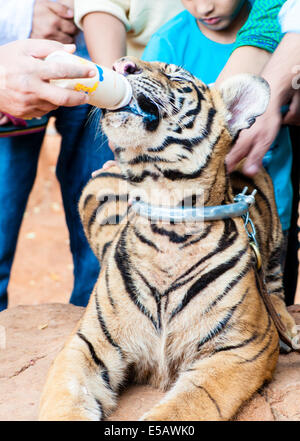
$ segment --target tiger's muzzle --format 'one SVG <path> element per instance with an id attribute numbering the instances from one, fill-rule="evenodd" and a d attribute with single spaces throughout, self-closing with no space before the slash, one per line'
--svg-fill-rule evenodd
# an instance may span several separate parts
<path id="1" fill-rule="evenodd" d="M 128 105 L 127 105 L 122 108 L 112 111 L 113 112 L 127 112 L 138 116 L 143 118 L 143 122 L 145 125 L 146 130 L 151 131 L 155 130 L 159 123 L 160 118 L 159 105 L 152 96 L 148 96 L 146 91 L 141 92 L 140 89 L 137 91 L 135 85 L 134 76 L 142 74 L 143 70 L 133 61 L 125 57 L 114 63 L 113 70 L 114 70 L 122 75 L 130 77 L 127 79 L 131 84 L 133 91 L 133 97 Z"/>

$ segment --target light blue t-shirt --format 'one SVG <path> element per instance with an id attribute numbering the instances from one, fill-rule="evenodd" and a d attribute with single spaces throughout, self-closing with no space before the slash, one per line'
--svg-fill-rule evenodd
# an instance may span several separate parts
<path id="1" fill-rule="evenodd" d="M 145 49 L 142 59 L 146 61 L 158 61 L 177 65 L 182 67 L 207 84 L 214 83 L 228 60 L 235 44 L 224 44 L 218 43 L 207 38 L 200 30 L 194 17 L 187 11 L 183 11 L 164 25 L 153 35 Z M 280 131 L 278 136 L 263 159 L 263 165 L 269 173 L 273 181 L 276 203 L 283 230 L 289 230 L 290 224 L 293 192 L 291 180 L 292 154 L 292 148 L 288 127 L 283 127 Z"/>

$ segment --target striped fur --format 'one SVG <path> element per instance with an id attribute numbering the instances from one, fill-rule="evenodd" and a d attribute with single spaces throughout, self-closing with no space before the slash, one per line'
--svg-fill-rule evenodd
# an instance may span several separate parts
<path id="1" fill-rule="evenodd" d="M 218 91 L 208 87 L 183 70 L 173 66 L 136 61 L 140 73 L 129 75 L 138 107 L 128 111 L 107 112 L 101 124 L 116 147 L 116 155 L 120 165 L 103 172 L 89 182 L 82 194 L 79 209 L 86 235 L 93 250 L 101 262 L 102 268 L 84 316 L 58 356 L 49 373 L 41 402 L 40 419 L 93 420 L 103 419 L 116 407 L 118 392 L 130 372 L 138 382 L 145 382 L 168 392 L 163 400 L 144 416 L 143 420 L 224 420 L 232 418 L 242 404 L 266 381 L 271 379 L 278 358 L 278 335 L 260 296 L 254 268 L 254 259 L 241 218 L 207 222 L 200 226 L 194 225 L 152 223 L 135 215 L 126 198 L 140 195 L 145 201 L 156 204 L 162 193 L 172 197 L 174 205 L 182 204 L 183 199 L 193 205 L 215 205 L 229 203 L 245 184 L 258 189 L 257 203 L 251 211 L 261 249 L 268 291 L 290 332 L 294 324 L 284 305 L 281 272 L 278 258 L 282 241 L 282 234 L 273 196 L 271 180 L 263 170 L 251 181 L 238 171 L 228 178 L 223 162 L 234 137 L 227 127 L 228 112 Z"/>

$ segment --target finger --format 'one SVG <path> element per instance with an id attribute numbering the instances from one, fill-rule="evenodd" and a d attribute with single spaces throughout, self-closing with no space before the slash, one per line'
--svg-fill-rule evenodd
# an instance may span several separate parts
<path id="1" fill-rule="evenodd" d="M 63 44 L 60 42 L 51 40 L 35 39 L 30 39 L 25 42 L 25 53 L 36 58 L 44 58 L 54 51 L 61 50 L 72 53 L 76 50 L 75 44 Z"/>
<path id="2" fill-rule="evenodd" d="M 27 109 L 24 111 L 20 112 L 18 111 L 14 112 L 14 115 L 15 117 L 27 120 L 34 118 L 42 117 L 42 116 L 46 114 L 44 113 L 38 109 L 32 108 L 31 109 Z"/>
<path id="3" fill-rule="evenodd" d="M 243 171 L 245 175 L 252 176 L 253 176 L 259 171 L 262 166 L 262 158 L 258 157 L 247 158 L 243 167 Z"/>
<path id="4" fill-rule="evenodd" d="M 75 43 L 70 43 L 72 44 L 66 44 L 62 45 L 64 46 L 64 49 L 63 50 L 70 53 L 74 53 L 76 51 L 76 47 Z"/>
<path id="5" fill-rule="evenodd" d="M 7 124 L 9 122 L 9 118 L 4 114 L 1 114 L 0 112 L 0 126 Z"/>
<path id="6" fill-rule="evenodd" d="M 60 42 L 63 44 L 73 44 L 74 42 L 74 38 L 73 36 L 63 32 L 58 29 L 52 35 L 51 37 Z"/>
<path id="7" fill-rule="evenodd" d="M 251 143 L 243 142 L 239 138 L 229 153 L 226 158 L 226 162 L 227 170 L 230 174 L 231 173 L 239 162 L 248 154 L 252 147 Z"/>
<path id="8" fill-rule="evenodd" d="M 44 111 L 39 108 L 34 108 L 24 116 L 24 119 L 27 120 L 27 119 L 29 120 L 33 118 L 40 118 L 48 113 Z M 54 106 L 52 110 L 53 110 L 57 109 L 57 105 L 55 108 Z"/>
<path id="9" fill-rule="evenodd" d="M 96 70 L 89 65 L 77 63 L 71 63 L 68 61 L 60 60 L 62 61 L 56 61 L 52 60 L 46 61 L 37 60 L 38 69 L 37 73 L 40 78 L 44 80 L 74 78 L 85 78 L 94 77 L 96 74 Z"/>
<path id="10" fill-rule="evenodd" d="M 91 175 L 93 178 L 97 176 L 103 172 L 103 170 L 107 170 L 112 167 L 117 165 L 116 161 L 112 160 L 108 160 L 110 161 L 106 161 L 100 169 L 93 171 Z"/>
<path id="11" fill-rule="evenodd" d="M 33 118 L 40 117 L 57 108 L 59 106 L 56 106 L 50 103 L 42 101 L 43 100 L 37 100 L 39 101 L 31 105 L 26 105 L 25 106 L 23 102 L 15 102 L 12 110 L 11 111 L 12 115 L 17 118 L 28 119 Z"/>
<path id="12" fill-rule="evenodd" d="M 67 34 L 72 35 L 76 34 L 77 30 L 77 28 L 73 21 L 64 19 L 61 19 L 58 25 L 59 29 L 64 33 Z"/>
<path id="13" fill-rule="evenodd" d="M 65 106 L 70 107 L 88 103 L 88 96 L 83 93 L 84 92 L 73 91 L 66 89 L 61 88 L 56 86 L 52 84 L 42 83 L 42 87 L 40 89 L 39 94 L 40 98 L 46 101 L 51 103 L 56 106 L 60 107 L 61 106 Z"/>
<path id="14" fill-rule="evenodd" d="M 102 173 L 103 168 L 96 170 L 92 172 L 91 176 L 93 177 L 91 178 L 94 178 L 100 174 Z"/>
<path id="15" fill-rule="evenodd" d="M 117 162 L 114 160 L 110 160 L 108 161 L 107 161 L 104 163 L 102 168 L 106 170 L 112 167 L 117 165 Z"/>
<path id="16" fill-rule="evenodd" d="M 47 101 L 41 100 L 35 105 L 35 110 L 38 110 L 41 115 L 42 116 L 56 109 L 57 109 L 58 106 L 51 103 Z"/>
<path id="17" fill-rule="evenodd" d="M 296 93 L 298 94 L 295 94 L 289 108 L 289 110 L 283 119 L 283 124 L 292 125 L 300 125 L 300 93 Z"/>
<path id="18" fill-rule="evenodd" d="M 47 7 L 53 12 L 57 15 L 63 18 L 70 19 L 70 18 L 74 18 L 74 12 L 72 8 L 67 7 L 67 6 L 60 3 L 59 2 L 47 1 Z"/>
<path id="19" fill-rule="evenodd" d="M 268 150 L 270 146 L 268 145 L 257 144 L 251 151 L 248 156 L 245 162 L 243 167 L 243 171 L 246 175 L 250 176 L 254 176 L 259 170 L 262 166 L 262 161 L 264 156 Z"/>
<path id="20" fill-rule="evenodd" d="M 294 125 L 294 121 L 295 121 L 293 112 L 290 109 L 286 114 L 283 119 L 283 124 L 286 125 Z"/>
<path id="21" fill-rule="evenodd" d="M 117 165 L 116 161 L 112 160 L 108 160 L 110 161 L 106 161 L 103 165 L 102 168 L 97 170 L 93 171 L 91 175 L 93 178 L 97 176 L 103 172 L 105 170 L 107 170 L 112 167 Z"/>
<path id="22" fill-rule="evenodd" d="M 252 147 L 247 159 L 244 164 L 243 168 L 243 172 L 247 175 L 252 176 L 256 174 L 262 166 L 262 162 L 263 158 L 272 145 L 277 136 L 282 123 L 280 115 L 278 118 L 272 118 L 272 126 L 269 126 L 268 121 L 263 121 L 264 125 L 259 127 L 259 131 L 256 132 L 256 136 L 252 136 Z"/>
<path id="23" fill-rule="evenodd" d="M 58 106 L 53 104 L 38 97 L 34 93 L 30 93 L 25 102 L 20 99 L 16 102 L 15 110 L 20 114 L 14 116 L 24 117 L 21 115 L 29 115 L 33 117 L 42 116 L 51 111 L 56 109 Z"/>

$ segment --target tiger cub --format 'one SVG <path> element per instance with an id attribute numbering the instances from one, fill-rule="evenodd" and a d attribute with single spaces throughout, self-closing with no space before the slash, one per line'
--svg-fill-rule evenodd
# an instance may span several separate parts
<path id="1" fill-rule="evenodd" d="M 181 68 L 161 63 L 148 63 L 129 57 L 117 61 L 114 69 L 127 76 L 133 88 L 133 98 L 129 105 L 116 111 L 106 111 L 102 121 L 104 131 L 115 146 L 115 155 L 120 166 L 102 172 L 88 183 L 81 197 L 79 208 L 85 232 L 91 246 L 101 263 L 102 269 L 83 317 L 51 367 L 41 400 L 40 420 L 102 420 L 117 406 L 118 391 L 131 372 L 137 382 L 145 382 L 167 392 L 163 400 L 143 416 L 142 420 L 227 420 L 232 418 L 243 403 L 266 381 L 271 379 L 278 357 L 279 337 L 260 295 L 255 270 L 255 261 L 241 217 L 192 223 L 153 221 L 137 214 L 128 198 L 139 197 L 145 203 L 158 206 L 162 195 L 172 200 L 172 206 L 191 205 L 195 207 L 223 205 L 233 202 L 233 188 L 236 195 L 246 183 L 240 171 L 229 177 L 226 172 L 225 157 L 240 130 L 250 126 L 258 115 L 265 111 L 269 96 L 268 86 L 262 79 L 248 75 L 235 76 L 223 83 L 219 90 L 210 88 Z M 249 189 L 257 188 L 256 205 L 249 211 L 256 226 L 268 291 L 291 334 L 294 323 L 284 305 L 279 256 L 282 240 L 281 228 L 275 206 L 271 180 L 263 170 L 253 180 L 247 179 Z"/>

